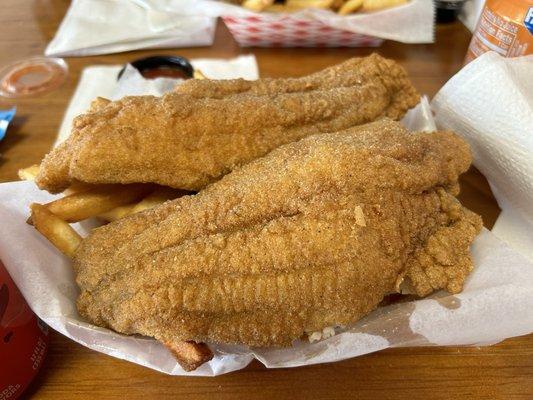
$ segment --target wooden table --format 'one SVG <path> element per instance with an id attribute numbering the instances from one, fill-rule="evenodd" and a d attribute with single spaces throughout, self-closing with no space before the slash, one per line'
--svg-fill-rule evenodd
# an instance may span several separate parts
<path id="1" fill-rule="evenodd" d="M 123 399 L 175 398 L 200 399 L 283 399 L 302 398 L 325 399 L 533 399 L 533 335 L 515 338 L 491 347 L 425 348 L 392 349 L 337 363 L 295 369 L 267 370 L 256 361 L 244 370 L 215 378 L 172 377 L 92 351 L 56 333 L 52 333 L 49 353 L 43 369 L 25 396 L 46 399 L 81 399 L 88 398 Z M 97 64 L 121 64 L 140 56 L 157 53 L 179 54 L 189 57 L 231 57 L 252 52 L 256 55 L 262 76 L 295 76 L 307 74 L 351 57 L 370 54 L 373 49 L 239 49 L 223 25 L 219 25 L 215 43 L 212 47 L 174 50 L 143 51 L 92 57 L 67 59 L 70 70 L 67 82 L 55 92 L 35 98 L 12 101 L 0 100 L 0 110 L 16 104 L 18 111 L 5 139 L 0 144 L 0 181 L 16 180 L 17 169 L 39 162 L 51 146 L 70 98 L 76 86 L 83 66 Z M 0 15 L 0 67 L 16 60 L 42 54 L 46 44 L 51 40 L 69 4 L 66 0 L 33 1 L 3 0 Z M 405 66 L 415 85 L 421 92 L 431 96 L 460 68 L 471 35 L 460 23 L 437 27 L 437 44 L 421 45 L 406 45 L 388 42 L 376 50 L 382 55 L 396 59 Z M 499 211 L 485 179 L 473 168 L 462 178 L 462 202 L 483 216 L 487 227 L 491 227 Z"/>

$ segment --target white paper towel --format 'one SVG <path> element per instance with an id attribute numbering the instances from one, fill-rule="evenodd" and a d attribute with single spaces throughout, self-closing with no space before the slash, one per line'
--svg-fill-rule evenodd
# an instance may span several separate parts
<path id="1" fill-rule="evenodd" d="M 151 48 L 206 46 L 213 44 L 216 24 L 216 18 L 200 16 L 182 16 L 175 10 L 159 11 L 151 8 L 149 2 L 142 0 L 73 0 L 55 36 L 44 51 L 46 56 L 82 56 L 122 52 L 136 49 Z"/>
<path id="2" fill-rule="evenodd" d="M 515 58 L 503 58 L 493 51 L 484 54 L 466 66 L 439 91 L 432 102 L 438 127 L 452 130 L 463 136 L 470 143 L 474 157 L 474 164 L 486 177 L 502 211 L 493 230 L 494 233 L 533 260 L 533 66 L 533 55 Z"/>

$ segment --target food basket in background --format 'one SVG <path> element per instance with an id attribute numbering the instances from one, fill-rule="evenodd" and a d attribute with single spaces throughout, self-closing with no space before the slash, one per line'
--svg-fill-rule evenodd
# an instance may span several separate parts
<path id="1" fill-rule="evenodd" d="M 243 47 L 376 47 L 382 45 L 383 39 L 332 27 L 319 20 L 297 16 L 282 14 L 263 13 L 249 16 L 221 16 L 224 22 L 239 45 Z"/>

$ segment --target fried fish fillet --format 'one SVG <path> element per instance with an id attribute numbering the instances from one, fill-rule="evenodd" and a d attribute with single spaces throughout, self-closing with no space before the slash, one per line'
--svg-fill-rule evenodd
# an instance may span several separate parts
<path id="1" fill-rule="evenodd" d="M 355 58 L 307 77 L 288 79 L 261 79 L 252 83 L 244 80 L 216 81 L 188 81 L 173 92 L 160 97 L 146 96 L 126 97 L 118 101 L 97 100 L 89 111 L 75 119 L 71 136 L 43 159 L 36 182 L 39 187 L 54 193 L 62 191 L 75 181 L 100 184 L 113 183 L 156 183 L 175 188 L 196 191 L 215 181 L 236 167 L 266 154 L 276 147 L 313 134 L 341 130 L 385 117 L 399 119 L 418 102 L 419 96 L 408 79 L 403 68 L 393 61 L 375 55 L 365 58 Z"/>
<path id="2" fill-rule="evenodd" d="M 451 132 L 409 133 L 396 122 L 385 120 L 335 133 L 315 135 L 283 146 L 225 176 L 196 195 L 186 196 L 94 230 L 78 249 L 74 264 L 81 293 L 77 303 L 80 314 L 97 325 L 111 328 L 118 332 L 151 336 L 164 343 L 191 340 L 196 342 L 235 343 L 257 346 L 285 346 L 309 331 L 317 331 L 329 326 L 351 324 L 375 308 L 385 295 L 395 291 L 406 278 L 419 296 L 443 288 L 453 293 L 459 292 L 472 267 L 469 246 L 481 227 L 481 218 L 463 207 L 454 196 L 458 191 L 458 175 L 469 167 L 471 160 L 468 144 Z"/>

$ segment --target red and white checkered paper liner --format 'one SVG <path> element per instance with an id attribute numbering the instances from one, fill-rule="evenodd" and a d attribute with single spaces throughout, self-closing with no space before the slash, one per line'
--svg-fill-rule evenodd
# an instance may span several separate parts
<path id="1" fill-rule="evenodd" d="M 287 15 L 279 15 L 266 14 L 262 15 L 242 17 L 224 16 L 222 18 L 235 39 L 243 47 L 376 47 L 382 44 L 383 39 L 356 33 L 331 27 L 318 20 Z"/>

